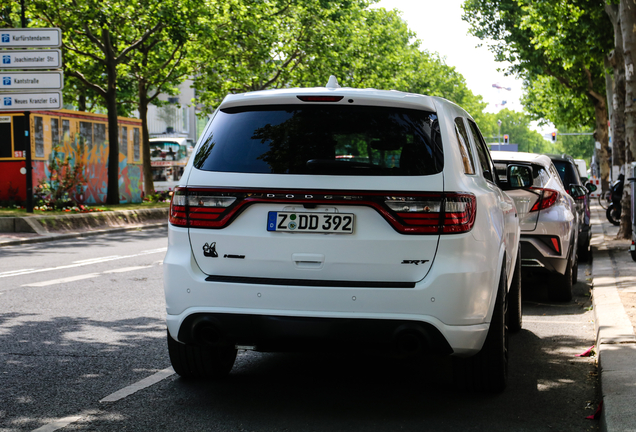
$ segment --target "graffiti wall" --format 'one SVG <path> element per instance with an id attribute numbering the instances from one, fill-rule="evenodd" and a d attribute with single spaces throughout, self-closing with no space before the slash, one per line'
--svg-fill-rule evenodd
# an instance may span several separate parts
<path id="1" fill-rule="evenodd" d="M 82 165 L 82 171 L 87 182 L 75 192 L 76 199 L 86 204 L 105 204 L 108 188 L 108 163 L 109 143 L 106 116 L 63 110 L 57 112 L 31 112 L 30 130 L 33 165 L 33 182 L 34 188 L 43 181 L 51 178 L 50 164 L 53 158 L 63 162 L 68 158 L 71 166 Z M 143 187 L 142 164 L 140 144 L 140 120 L 119 118 L 119 194 L 121 203 L 132 203 L 141 202 L 143 198 Z M 26 198 L 24 176 L 11 175 L 5 180 L 20 185 L 22 199 Z M 4 172 L 11 164 L 19 163 L 24 166 L 24 157 L 10 160 L 0 159 L 0 172 Z M 5 199 L 5 192 L 1 184 L 5 179 L 0 176 L 0 200 Z M 0 146 L 7 145 L 4 141 L 0 141 Z M 15 131 L 14 136 L 19 136 L 20 131 Z"/>

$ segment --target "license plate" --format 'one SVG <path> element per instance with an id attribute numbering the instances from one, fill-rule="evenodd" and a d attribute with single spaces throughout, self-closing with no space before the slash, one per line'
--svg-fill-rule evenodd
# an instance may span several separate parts
<path id="1" fill-rule="evenodd" d="M 354 214 L 330 213 L 274 212 L 269 212 L 268 217 L 267 230 L 281 232 L 301 232 L 324 233 L 352 234 L 354 225 Z"/>

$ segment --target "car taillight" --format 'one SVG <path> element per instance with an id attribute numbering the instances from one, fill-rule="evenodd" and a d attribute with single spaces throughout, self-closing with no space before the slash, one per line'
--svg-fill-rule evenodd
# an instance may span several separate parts
<path id="1" fill-rule="evenodd" d="M 460 233 L 469 231 L 474 224 L 476 211 L 476 201 L 474 196 L 470 194 L 450 194 L 436 194 L 425 198 L 421 197 L 387 197 L 385 203 L 399 218 L 404 231 L 411 233 Z"/>
<path id="2" fill-rule="evenodd" d="M 190 227 L 219 228 L 225 225 L 232 214 L 233 205 L 237 200 L 237 194 L 218 192 L 198 189 L 182 188 L 177 188 L 174 193 L 171 203 L 169 222 L 175 226 Z"/>
<path id="3" fill-rule="evenodd" d="M 373 208 L 400 234 L 440 234 L 463 233 L 471 230 L 475 222 L 476 208 L 476 200 L 474 195 L 465 193 L 426 193 L 393 192 L 389 193 L 362 191 L 316 191 L 196 188 L 180 188 L 175 189 L 171 202 L 169 222 L 173 225 L 183 227 L 220 229 L 225 227 L 247 207 L 254 204 L 265 203 L 310 205 L 312 208 L 318 205 L 337 206 L 365 206 Z"/>
<path id="4" fill-rule="evenodd" d="M 539 191 L 541 194 L 539 200 L 537 200 L 529 212 L 542 210 L 550 207 L 556 203 L 559 197 L 559 192 L 551 189 L 539 188 L 533 188 L 529 188 L 535 191 Z"/>

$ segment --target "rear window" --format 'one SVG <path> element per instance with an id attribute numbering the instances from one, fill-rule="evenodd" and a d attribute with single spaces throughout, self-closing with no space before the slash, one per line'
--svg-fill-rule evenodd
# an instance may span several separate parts
<path id="1" fill-rule="evenodd" d="M 531 164 L 533 171 L 533 183 L 532 187 L 540 188 L 544 188 L 547 184 L 550 179 L 549 173 L 542 166 L 535 164 Z M 507 180 L 507 168 L 509 164 L 526 164 L 525 162 L 513 161 L 495 161 L 495 167 L 498 177 L 500 181 L 505 183 Z"/>
<path id="2" fill-rule="evenodd" d="M 574 166 L 569 162 L 565 161 L 553 160 L 553 163 L 564 185 L 576 184 L 580 183 L 578 172 Z"/>
<path id="3" fill-rule="evenodd" d="M 194 159 L 194 167 L 208 171 L 253 173 L 389 176 L 431 175 L 441 172 L 443 167 L 443 153 L 437 114 L 425 111 L 385 107 L 294 105 L 283 106 L 245 107 L 221 110 L 215 116 Z"/>

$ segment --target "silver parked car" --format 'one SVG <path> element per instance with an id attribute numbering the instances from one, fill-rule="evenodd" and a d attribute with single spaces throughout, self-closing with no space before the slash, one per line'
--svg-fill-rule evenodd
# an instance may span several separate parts
<path id="1" fill-rule="evenodd" d="M 552 161 L 548 156 L 530 153 L 494 151 L 491 152 L 500 181 L 505 182 L 509 165 L 523 163 L 532 167 L 533 177 L 531 187 L 506 191 L 514 200 L 520 218 L 522 270 L 525 274 L 532 272 L 548 273 L 550 278 L 549 296 L 554 301 L 568 301 L 572 299 L 572 287 L 578 277 L 578 266 L 577 249 L 579 226 L 579 216 L 576 210 L 574 196 L 569 195 Z M 509 180 L 514 183 L 514 177 Z M 510 184 L 511 189 L 516 184 Z M 579 193 L 577 189 L 574 194 Z"/>

